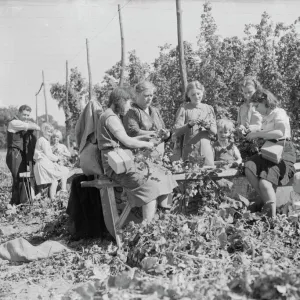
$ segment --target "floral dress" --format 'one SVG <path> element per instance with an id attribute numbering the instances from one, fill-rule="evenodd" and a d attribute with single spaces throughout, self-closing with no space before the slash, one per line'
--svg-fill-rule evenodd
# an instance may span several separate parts
<path id="1" fill-rule="evenodd" d="M 196 125 L 191 128 L 188 127 L 188 122 L 195 119 L 200 119 L 210 123 L 212 127 L 216 130 L 216 119 L 214 111 L 212 106 L 205 104 L 201 103 L 199 107 L 195 107 L 192 103 L 187 103 L 180 108 L 176 115 L 176 119 L 174 127 L 175 129 L 175 134 L 178 138 L 183 136 L 182 154 L 182 158 L 184 161 L 189 159 L 189 155 L 195 156 L 200 155 L 205 157 L 205 165 L 214 165 L 214 155 L 211 143 L 210 134 L 207 130 L 198 125 Z"/>

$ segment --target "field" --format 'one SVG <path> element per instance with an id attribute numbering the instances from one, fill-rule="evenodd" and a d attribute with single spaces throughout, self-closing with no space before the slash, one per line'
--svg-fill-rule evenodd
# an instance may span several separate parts
<path id="1" fill-rule="evenodd" d="M 130 224 L 122 232 L 124 244 L 119 250 L 112 240 L 89 239 L 74 241 L 67 230 L 68 220 L 65 213 L 68 197 L 56 199 L 55 203 L 44 197 L 35 201 L 33 205 L 24 205 L 16 208 L 8 205 L 10 196 L 10 174 L 5 165 L 5 153 L 1 153 L 0 211 L 0 245 L 17 237 L 22 237 L 33 245 L 38 245 L 45 241 L 57 241 L 72 250 L 30 262 L 11 262 L 0 259 L 0 299 L 149 299 L 179 299 L 183 300 L 200 299 L 235 299 L 300 299 L 300 253 L 299 224 L 297 220 L 288 220 L 285 215 L 279 215 L 275 220 L 267 219 L 258 214 L 251 214 L 247 209 L 247 201 L 232 201 L 213 198 L 200 208 L 197 215 L 187 216 L 176 214 L 158 214 L 152 223 Z"/>

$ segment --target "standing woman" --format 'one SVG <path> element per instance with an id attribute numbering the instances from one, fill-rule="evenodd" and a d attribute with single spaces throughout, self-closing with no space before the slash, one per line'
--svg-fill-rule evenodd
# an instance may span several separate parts
<path id="1" fill-rule="evenodd" d="M 292 142 L 291 141 L 291 131 L 289 118 L 285 110 L 278 107 L 278 101 L 274 95 L 265 89 L 257 99 L 257 103 L 255 104 L 256 110 L 263 116 L 262 131 L 251 132 L 247 135 L 247 139 L 251 140 L 259 138 L 270 141 L 283 146 L 283 152 L 281 161 L 277 164 L 262 157 L 261 154 L 257 154 L 251 157 L 245 164 L 245 174 L 250 183 L 260 196 L 261 200 L 256 200 L 256 205 L 262 207 L 265 213 L 270 217 L 275 217 L 276 213 L 276 197 L 275 188 L 279 185 L 286 185 L 293 176 L 295 171 L 294 164 L 296 161 L 296 153 Z"/>
<path id="2" fill-rule="evenodd" d="M 110 95 L 108 105 L 108 109 L 101 115 L 98 127 L 99 129 L 97 135 L 98 147 L 101 151 L 101 155 L 104 172 L 107 176 L 125 188 L 131 207 L 142 207 L 143 217 L 145 219 L 151 220 L 154 216 L 157 204 L 167 209 L 168 197 L 177 185 L 171 174 L 149 162 L 149 170 L 141 167 L 140 163 L 134 162 L 132 166 L 124 173 L 120 174 L 116 174 L 110 166 L 108 162 L 108 153 L 116 147 L 120 147 L 124 149 L 132 149 L 143 148 L 152 149 L 155 145 L 151 142 L 138 140 L 141 138 L 128 136 L 120 118 L 125 115 L 131 107 L 132 95 L 126 88 L 115 88 Z"/>
<path id="3" fill-rule="evenodd" d="M 174 126 L 175 130 L 174 134 L 178 137 L 184 136 L 182 154 L 182 159 L 185 161 L 189 159 L 189 155 L 199 154 L 205 157 L 205 165 L 212 166 L 214 165 L 214 155 L 209 134 L 215 135 L 217 132 L 216 119 L 214 111 L 212 106 L 202 103 L 201 102 L 203 98 L 205 90 L 203 85 L 197 81 L 188 83 L 185 95 L 187 103 L 179 108 Z"/>
<path id="4" fill-rule="evenodd" d="M 263 91 L 262 87 L 255 77 L 251 76 L 247 76 L 240 82 L 241 89 L 245 99 L 245 101 L 240 107 L 238 111 L 238 119 L 237 117 L 238 129 L 239 131 L 243 131 L 246 129 L 250 129 L 251 131 L 255 131 L 260 130 L 262 119 L 261 115 L 256 111 L 255 107 L 252 102 L 254 98 L 255 99 L 260 97 Z"/>
<path id="5" fill-rule="evenodd" d="M 123 121 L 127 134 L 132 137 L 143 136 L 149 140 L 158 136 L 163 140 L 167 140 L 171 134 L 168 130 L 166 130 L 164 122 L 157 108 L 151 105 L 155 88 L 151 82 L 147 81 L 142 81 L 136 85 L 135 92 L 136 90 L 136 98 L 131 108 L 124 117 Z M 160 147 L 163 152 L 163 145 Z"/>

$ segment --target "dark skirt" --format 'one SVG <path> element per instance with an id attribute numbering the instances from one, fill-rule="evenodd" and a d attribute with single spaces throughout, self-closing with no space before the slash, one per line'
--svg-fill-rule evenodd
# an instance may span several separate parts
<path id="1" fill-rule="evenodd" d="M 254 155 L 245 163 L 245 167 L 249 169 L 255 176 L 261 179 L 264 179 L 268 181 L 277 186 L 286 185 L 294 175 L 295 171 L 294 164 L 296 161 L 296 153 L 292 142 L 288 141 L 285 144 L 283 155 L 283 159 L 277 164 L 265 159 L 259 154 Z"/>

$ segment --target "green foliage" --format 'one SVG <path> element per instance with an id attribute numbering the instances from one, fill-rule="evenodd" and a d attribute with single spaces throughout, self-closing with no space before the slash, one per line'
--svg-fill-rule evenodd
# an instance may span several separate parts
<path id="1" fill-rule="evenodd" d="M 65 118 L 66 130 L 67 135 L 70 134 L 72 128 L 74 128 L 77 121 L 81 112 L 82 107 L 82 103 L 85 103 L 87 98 L 87 84 L 85 80 L 76 68 L 70 70 L 71 72 L 69 81 L 68 98 L 68 102 L 66 102 L 66 85 L 64 84 L 56 83 L 51 85 L 50 92 L 53 98 L 58 101 L 58 107 L 63 109 L 65 114 Z"/>

